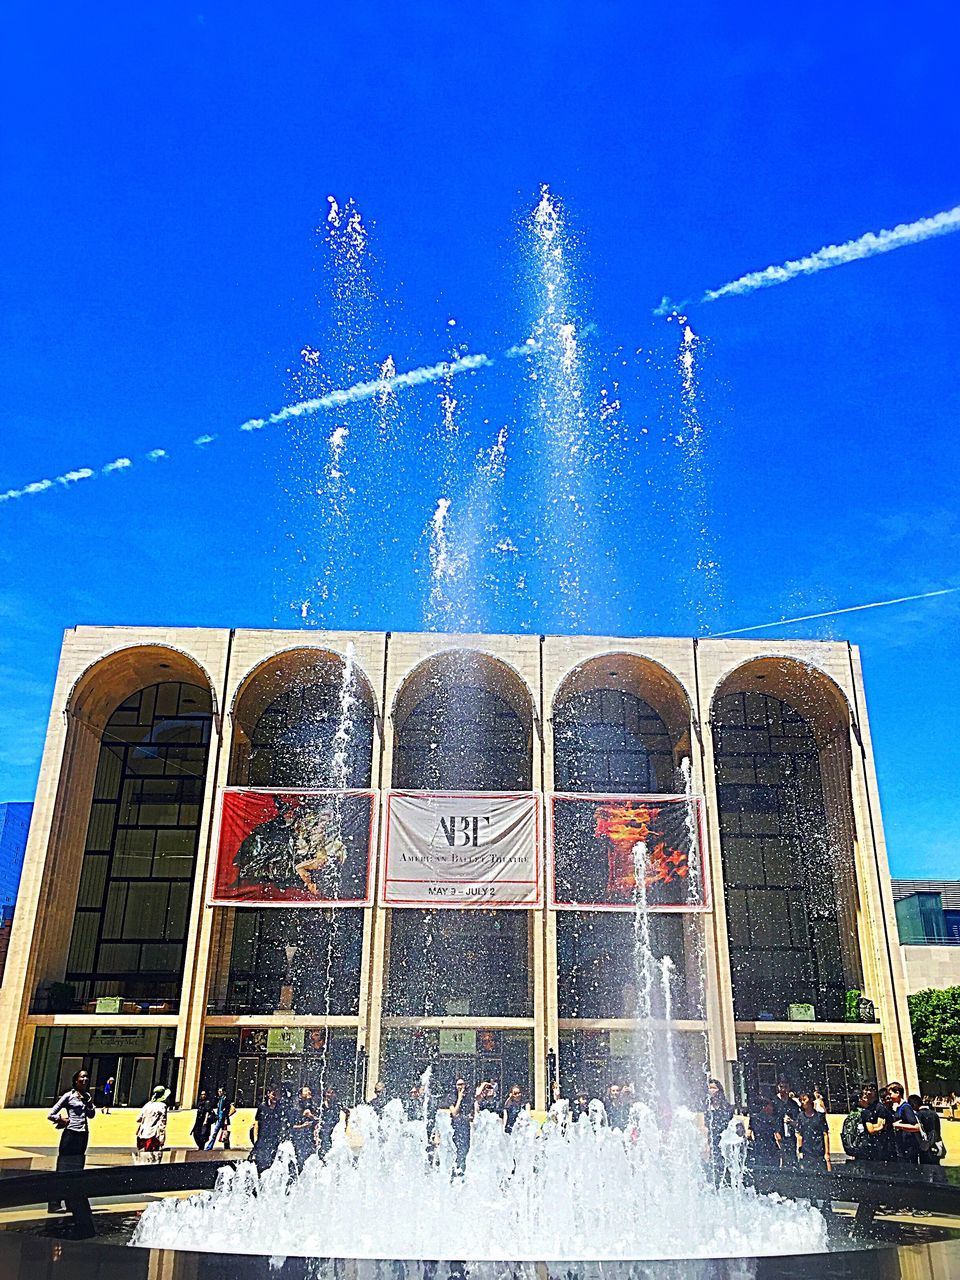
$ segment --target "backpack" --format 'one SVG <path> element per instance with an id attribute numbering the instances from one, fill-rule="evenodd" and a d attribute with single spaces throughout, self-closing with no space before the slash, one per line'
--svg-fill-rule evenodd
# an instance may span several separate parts
<path id="1" fill-rule="evenodd" d="M 843 1123 L 841 1131 L 841 1140 L 845 1153 L 849 1156 L 854 1158 L 867 1156 L 871 1148 L 870 1136 L 867 1132 L 861 1116 L 861 1110 L 858 1106 L 848 1114 Z"/>
<path id="2" fill-rule="evenodd" d="M 918 1124 L 920 1125 L 920 1133 L 916 1136 L 920 1152 L 928 1152 L 936 1145 L 931 1132 L 927 1127 L 921 1114 L 917 1111 L 915 1112 Z"/>

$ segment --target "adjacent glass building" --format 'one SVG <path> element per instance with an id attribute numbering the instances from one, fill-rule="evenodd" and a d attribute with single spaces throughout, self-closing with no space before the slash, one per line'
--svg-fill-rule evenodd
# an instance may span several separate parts
<path id="1" fill-rule="evenodd" d="M 370 1093 L 376 1078 L 403 1095 L 429 1064 L 442 1091 L 459 1075 L 520 1087 L 542 1108 L 553 1084 L 596 1092 L 633 1075 L 639 1007 L 670 1028 L 691 1102 L 700 1097 L 708 1071 L 747 1094 L 786 1078 L 820 1084 L 836 1111 L 865 1074 L 916 1078 L 858 655 L 849 645 L 667 639 L 79 628 L 65 638 L 6 981 L 0 994 L 0 1102 L 44 1106 L 82 1062 L 98 1084 L 113 1074 L 121 1102 L 140 1105 L 156 1079 L 168 1083 L 188 1106 L 198 1089 L 223 1086 L 243 1105 L 258 1102 L 268 1081 L 333 1085 L 348 1102 Z M 550 905 L 551 796 L 597 798 L 701 796 L 705 909 L 652 913 L 649 947 L 674 966 L 668 989 L 638 993 L 633 910 Z M 211 905 L 222 797 L 225 789 L 371 791 L 379 802 L 372 846 L 376 891 L 365 906 Z M 383 902 L 384 796 L 390 792 L 535 795 L 542 806 L 537 863 L 544 890 L 528 908 L 387 907 Z"/>

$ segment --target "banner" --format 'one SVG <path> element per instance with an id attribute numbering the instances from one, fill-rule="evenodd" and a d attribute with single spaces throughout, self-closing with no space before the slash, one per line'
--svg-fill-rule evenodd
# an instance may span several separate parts
<path id="1" fill-rule="evenodd" d="M 209 902 L 220 905 L 293 906 L 370 905 L 372 901 L 372 839 L 375 808 L 373 791 L 270 791 L 231 787 L 223 791 L 215 885 Z"/>
<path id="2" fill-rule="evenodd" d="M 698 797 L 676 796 L 592 796 L 557 793 L 550 796 L 550 905 L 561 908 L 574 909 L 629 910 L 642 898 L 650 910 L 700 911 L 708 909 L 705 892 L 706 877 L 702 859 L 702 800 Z M 638 891 L 638 871 L 643 868 L 643 882 Z"/>
<path id="3" fill-rule="evenodd" d="M 387 906 L 468 908 L 473 907 L 536 907 L 540 905 L 540 812 L 538 796 L 527 793 L 434 793 L 393 791 L 388 794 L 386 805 L 386 834 L 382 901 Z"/>

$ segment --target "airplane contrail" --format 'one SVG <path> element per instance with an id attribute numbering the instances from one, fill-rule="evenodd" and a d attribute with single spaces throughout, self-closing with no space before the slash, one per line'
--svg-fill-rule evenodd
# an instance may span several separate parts
<path id="1" fill-rule="evenodd" d="M 393 392 L 398 388 L 419 386 L 492 365 L 493 358 L 480 353 L 413 369 L 396 375 L 360 382 L 347 388 L 336 389 L 322 396 L 290 404 L 264 418 L 249 419 L 240 425 L 240 431 L 250 432 L 328 408 L 337 408 Z M 52 479 L 46 478 L 30 482 L 19 488 L 0 492 L 0 504 L 39 494 L 60 486 L 64 488 L 100 474 L 109 474 L 130 468 L 134 464 L 129 457 L 121 457 L 97 468 L 83 467 L 69 471 Z M 509 350 L 504 354 L 511 358 L 536 351 L 536 343 L 530 340 Z M 203 434 L 192 441 L 196 447 L 205 448 L 219 439 L 216 434 Z M 147 461 L 156 462 L 168 456 L 166 450 L 157 447 L 145 454 Z"/>
<path id="2" fill-rule="evenodd" d="M 708 290 L 696 301 L 703 303 L 750 293 L 759 289 L 788 282 L 800 275 L 811 274 L 850 262 L 888 252 L 899 248 L 960 230 L 960 205 L 935 215 L 876 232 L 868 232 L 856 239 L 840 244 L 827 245 L 806 256 L 746 274 L 715 289 Z M 676 304 L 666 296 L 654 311 L 654 315 L 667 315 L 691 305 L 690 300 Z"/>
<path id="3" fill-rule="evenodd" d="M 957 592 L 960 588 L 952 587 L 893 599 L 840 608 L 798 617 L 770 622 L 712 634 L 705 638 L 720 638 L 743 634 L 759 630 L 772 628 L 859 611 L 927 599 Z"/>

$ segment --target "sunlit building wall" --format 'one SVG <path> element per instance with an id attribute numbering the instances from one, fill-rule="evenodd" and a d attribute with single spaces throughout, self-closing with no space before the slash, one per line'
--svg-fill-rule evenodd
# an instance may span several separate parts
<path id="1" fill-rule="evenodd" d="M 553 792 L 630 797 L 702 795 L 708 910 L 651 915 L 650 947 L 674 963 L 668 1015 L 688 1095 L 698 1097 L 708 1071 L 750 1096 L 783 1077 L 822 1085 L 835 1111 L 863 1076 L 916 1077 L 858 651 L 849 645 L 727 640 L 83 628 L 65 634 L 0 1009 L 0 1097 L 9 1105 L 45 1105 L 82 1062 L 98 1084 L 114 1074 L 120 1100 L 140 1105 L 155 1080 L 164 1080 L 189 1104 L 198 1089 L 222 1086 L 248 1106 L 268 1083 L 332 1083 L 349 1102 L 370 1092 L 377 1077 L 404 1094 L 429 1064 L 442 1092 L 460 1073 L 520 1087 L 542 1108 L 553 1084 L 597 1092 L 634 1074 L 638 998 L 632 912 L 554 909 L 544 893 L 535 909 L 385 908 L 379 886 L 369 907 L 210 906 L 223 787 L 534 793 L 547 805 Z M 342 736 L 346 664 L 352 674 L 348 736 Z M 651 1013 L 661 1024 L 667 1015 L 666 995 L 654 991 Z M 549 854 L 546 821 L 539 828 L 544 876 Z M 374 860 L 383 860 L 383 821 L 374 833 Z"/>

